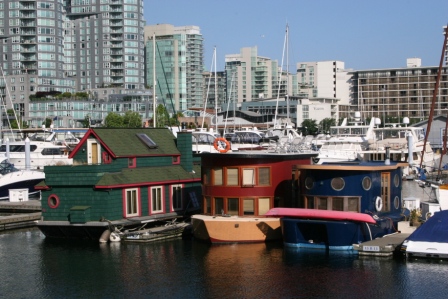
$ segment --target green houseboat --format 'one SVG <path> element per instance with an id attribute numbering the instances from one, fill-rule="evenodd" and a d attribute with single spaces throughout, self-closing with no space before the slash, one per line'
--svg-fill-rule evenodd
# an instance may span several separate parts
<path id="1" fill-rule="evenodd" d="M 36 187 L 42 191 L 42 220 L 36 224 L 46 237 L 67 238 L 79 238 L 101 240 L 116 228 L 123 229 L 138 227 L 144 224 L 155 225 L 177 218 L 183 219 L 200 209 L 196 198 L 201 198 L 201 180 L 200 165 L 195 163 L 192 154 L 192 137 L 190 132 L 179 132 L 176 138 L 168 129 L 162 128 L 90 128 L 69 156 L 73 159 L 73 166 L 49 166 L 44 168 L 45 180 Z"/>

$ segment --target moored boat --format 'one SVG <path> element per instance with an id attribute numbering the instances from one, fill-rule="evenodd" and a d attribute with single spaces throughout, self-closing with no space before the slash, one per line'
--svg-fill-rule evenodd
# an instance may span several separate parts
<path id="1" fill-rule="evenodd" d="M 28 189 L 28 195 L 30 195 L 40 191 L 36 191 L 35 186 L 36 185 L 45 179 L 45 174 L 40 171 L 24 170 L 20 170 L 14 167 L 14 165 L 9 162 L 7 158 L 3 158 L 0 163 L 0 200 L 9 198 L 10 190 L 13 189 Z"/>
<path id="2" fill-rule="evenodd" d="M 194 235 L 196 239 L 213 243 L 252 243 L 281 240 L 282 237 L 280 225 L 280 219 L 277 217 L 253 216 L 247 216 L 213 215 L 193 215 L 191 219 L 193 227 Z"/>
<path id="3" fill-rule="evenodd" d="M 111 241 L 137 242 L 140 243 L 153 242 L 163 240 L 170 239 L 182 236 L 185 229 L 189 224 L 185 222 L 176 222 L 176 218 L 175 220 L 169 222 L 164 225 L 145 229 L 127 230 L 123 232 L 119 231 L 112 232 L 109 239 Z"/>
<path id="4" fill-rule="evenodd" d="M 353 250 L 353 245 L 380 237 L 395 232 L 398 222 L 402 219 L 401 194 L 401 188 L 402 184 L 401 175 L 403 164 L 390 162 L 390 164 L 365 162 L 351 163 L 326 164 L 318 165 L 298 165 L 297 170 L 301 172 L 300 182 L 301 188 L 299 204 L 304 209 L 274 209 L 268 212 L 268 215 L 280 217 L 284 245 L 288 247 L 324 249 L 329 250 Z"/>
<path id="5" fill-rule="evenodd" d="M 405 254 L 407 257 L 440 258 L 448 259 L 448 210 L 444 210 L 435 213 L 406 239 L 401 246 L 401 252 Z"/>

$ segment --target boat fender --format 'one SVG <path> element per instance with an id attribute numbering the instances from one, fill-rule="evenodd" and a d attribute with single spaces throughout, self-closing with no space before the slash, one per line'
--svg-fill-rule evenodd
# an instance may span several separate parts
<path id="1" fill-rule="evenodd" d="M 121 239 L 118 233 L 116 232 L 111 232 L 110 235 L 109 240 L 112 242 L 117 242 L 121 240 Z"/>
<path id="2" fill-rule="evenodd" d="M 110 235 L 111 233 L 109 229 L 105 230 L 101 235 L 99 241 L 101 243 L 107 243 L 110 238 Z"/>
<path id="3" fill-rule="evenodd" d="M 230 142 L 224 138 L 220 137 L 215 139 L 213 144 L 215 149 L 221 153 L 225 153 L 229 151 L 231 147 L 230 144 Z"/>
<path id="4" fill-rule="evenodd" d="M 377 212 L 380 212 L 381 211 L 383 206 L 383 202 L 381 197 L 377 196 L 375 199 L 375 207 Z"/>

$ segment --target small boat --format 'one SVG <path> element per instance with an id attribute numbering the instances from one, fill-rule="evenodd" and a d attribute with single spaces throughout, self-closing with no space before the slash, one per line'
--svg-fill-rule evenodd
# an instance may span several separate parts
<path id="1" fill-rule="evenodd" d="M 277 217 L 253 216 L 208 215 L 194 215 L 191 217 L 193 228 L 193 234 L 196 239 L 213 243 L 255 243 L 281 240 L 282 237 L 280 225 L 280 219 Z"/>
<path id="2" fill-rule="evenodd" d="M 185 229 L 190 224 L 183 222 L 178 223 L 175 219 L 162 226 L 155 227 L 144 229 L 140 229 L 131 231 L 119 232 L 112 232 L 111 234 L 110 241 L 138 242 L 150 242 L 168 239 L 174 238 L 182 236 Z"/>
<path id="3" fill-rule="evenodd" d="M 0 199 L 5 199 L 9 198 L 10 189 L 28 189 L 28 194 L 30 195 L 36 192 L 35 187 L 38 183 L 45 179 L 45 174 L 40 171 L 24 170 L 20 170 L 14 167 L 14 165 L 9 162 L 7 158 L 3 157 L 0 163 Z"/>
<path id="4" fill-rule="evenodd" d="M 448 259 L 448 210 L 444 210 L 435 213 L 406 239 L 402 244 L 401 251 L 403 253 L 408 257 L 438 258 Z"/>

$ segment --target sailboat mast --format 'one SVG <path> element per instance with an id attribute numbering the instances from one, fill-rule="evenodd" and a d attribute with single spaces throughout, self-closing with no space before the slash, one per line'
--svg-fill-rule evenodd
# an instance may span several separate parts
<path id="1" fill-rule="evenodd" d="M 430 112 L 426 131 L 424 143 L 423 148 L 422 155 L 425 155 L 426 148 L 426 144 L 430 133 L 431 125 L 433 119 L 435 107 L 440 81 L 442 71 L 443 63 L 445 56 L 446 46 L 448 39 L 448 26 L 444 26 L 444 41 L 442 49 L 442 52 L 439 65 L 438 72 L 434 89 L 433 94 Z M 424 159 L 421 159 L 420 164 L 420 169 L 422 168 L 423 160 Z"/>
<path id="2" fill-rule="evenodd" d="M 156 44 L 155 33 L 153 33 L 153 126 L 154 128 L 157 127 L 156 114 L 156 86 L 157 82 L 156 75 L 156 67 L 155 63 L 156 59 L 155 60 L 156 54 Z"/>
<path id="3" fill-rule="evenodd" d="M 214 68 L 215 84 L 214 90 L 215 94 L 215 126 L 216 134 L 218 131 L 218 117 L 217 113 L 218 105 L 218 89 L 217 78 L 217 74 L 216 53 L 216 46 L 214 49 L 214 62 L 215 70 Z"/>
<path id="4" fill-rule="evenodd" d="M 286 98 L 285 96 L 287 107 L 287 124 L 289 124 L 290 115 L 289 98 L 289 26 L 287 23 L 286 30 L 286 74 L 287 78 L 286 91 Z"/>

